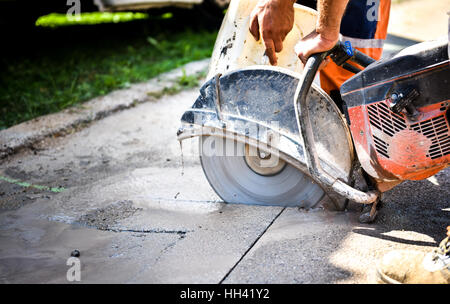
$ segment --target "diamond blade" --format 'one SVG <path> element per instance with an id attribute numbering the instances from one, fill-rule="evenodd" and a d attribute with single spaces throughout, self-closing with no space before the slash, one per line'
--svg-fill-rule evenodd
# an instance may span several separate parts
<path id="1" fill-rule="evenodd" d="M 306 175 L 294 167 L 289 164 L 284 165 L 276 174 L 264 175 L 258 173 L 249 166 L 245 157 L 245 144 L 236 142 L 229 139 L 223 139 L 225 145 L 235 146 L 235 155 L 222 156 L 214 145 L 203 144 L 208 136 L 204 136 L 199 139 L 201 155 L 200 158 L 203 170 L 210 184 L 217 194 L 227 203 L 233 203 L 259 205 L 282 206 L 297 206 L 307 208 L 314 207 L 321 199 L 324 195 L 324 191 Z"/>

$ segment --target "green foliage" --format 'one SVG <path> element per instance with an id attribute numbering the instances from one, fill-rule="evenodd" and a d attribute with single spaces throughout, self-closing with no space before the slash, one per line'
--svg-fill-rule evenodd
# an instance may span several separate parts
<path id="1" fill-rule="evenodd" d="M 79 15 L 69 16 L 71 15 L 53 13 L 48 15 L 42 16 L 38 18 L 35 24 L 36 26 L 49 27 L 56 27 L 78 25 L 88 25 L 104 23 L 109 23 L 130 22 L 128 21 L 147 19 L 149 15 L 144 13 L 122 12 L 117 12 L 113 13 L 109 12 L 90 12 L 88 13 L 80 13 Z"/>
<path id="2" fill-rule="evenodd" d="M 173 17 L 173 13 L 169 12 L 162 14 L 161 17 L 163 19 L 169 19 Z"/>
<path id="3" fill-rule="evenodd" d="M 198 85 L 201 78 L 205 76 L 205 75 L 202 74 L 198 75 L 187 75 L 185 70 L 183 68 L 183 74 L 178 80 L 178 85 L 182 87 L 183 88 L 192 88 Z"/>
<path id="4" fill-rule="evenodd" d="M 194 31 L 187 28 L 174 33 L 160 32 L 151 36 L 138 38 L 126 42 L 120 39 L 88 45 L 75 43 L 69 47 L 46 52 L 43 55 L 17 59 L 0 58 L 6 69 L 0 74 L 0 129 L 5 128 L 41 115 L 56 112 L 95 97 L 106 94 L 114 89 L 125 88 L 132 83 L 145 81 L 161 73 L 178 67 L 191 61 L 203 59 L 211 56 L 212 50 L 217 33 L 215 30 L 208 31 L 204 30 Z M 192 87 L 199 82 L 192 77 L 184 75 L 179 81 L 179 87 Z"/>
<path id="5" fill-rule="evenodd" d="M 173 95 L 179 92 L 184 89 L 189 89 L 199 85 L 200 80 L 206 76 L 206 72 L 193 75 L 187 75 L 185 70 L 183 68 L 183 74 L 177 80 L 176 84 L 170 87 L 164 87 L 162 91 L 158 92 L 149 92 L 148 95 L 157 98 L 163 97 L 161 96 L 165 95 Z"/>

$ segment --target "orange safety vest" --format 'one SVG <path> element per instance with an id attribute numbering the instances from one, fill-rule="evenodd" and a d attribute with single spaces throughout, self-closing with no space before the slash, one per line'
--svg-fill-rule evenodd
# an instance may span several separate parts
<path id="1" fill-rule="evenodd" d="M 378 61 L 381 57 L 385 40 L 387 35 L 387 30 L 389 19 L 391 0 L 350 0 L 341 23 L 341 31 L 340 40 L 344 42 L 349 41 L 353 47 L 373 58 Z M 354 74 L 338 66 L 333 62 L 329 62 L 327 66 L 320 72 L 320 80 L 321 86 L 329 95 L 332 90 L 338 90 L 345 81 L 354 75 Z"/>

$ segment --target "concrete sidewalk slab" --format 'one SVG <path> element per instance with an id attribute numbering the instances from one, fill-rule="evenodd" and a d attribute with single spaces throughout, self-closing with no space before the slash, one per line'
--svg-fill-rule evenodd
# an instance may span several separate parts
<path id="1" fill-rule="evenodd" d="M 65 190 L 59 193 L 48 193 L 0 181 L 0 190 L 20 204 L 10 208 L 0 198 L 0 245 L 0 267 L 3 271 L 0 280 L 4 282 L 67 282 L 65 275 L 68 268 L 65 263 L 73 249 L 81 250 L 82 283 L 106 282 L 111 283 L 162 283 L 219 283 L 272 222 L 283 208 L 233 205 L 223 204 L 210 187 L 199 164 L 196 141 L 186 141 L 183 145 L 184 168 L 181 167 L 180 147 L 175 137 L 181 115 L 194 101 L 198 94 L 198 88 L 163 98 L 155 103 L 144 103 L 126 111 L 115 113 L 76 133 L 57 139 L 50 139 L 45 149 L 34 154 L 25 151 L 10 157 L 2 165 L 1 174 L 39 184 L 63 186 Z M 34 195 L 34 199 L 28 199 L 27 195 Z"/>

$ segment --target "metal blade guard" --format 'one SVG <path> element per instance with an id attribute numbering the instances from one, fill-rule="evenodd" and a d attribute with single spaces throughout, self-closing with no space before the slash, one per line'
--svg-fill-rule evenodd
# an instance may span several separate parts
<path id="1" fill-rule="evenodd" d="M 255 66 L 230 72 L 224 75 L 217 75 L 205 83 L 200 90 L 200 95 L 191 108 L 184 113 L 181 119 L 182 125 L 177 134 L 179 140 L 198 136 L 202 137 L 200 153 L 212 150 L 204 145 L 215 146 L 214 153 L 220 153 L 224 157 L 243 157 L 238 155 L 235 147 L 223 145 L 226 139 L 228 143 L 240 143 L 247 147 L 245 151 L 259 155 L 260 159 L 267 160 L 265 166 L 269 168 L 266 172 L 279 165 L 278 161 L 285 162 L 299 170 L 314 183 L 318 184 L 335 201 L 340 199 L 308 170 L 302 134 L 298 127 L 296 106 L 294 102 L 297 88 L 299 84 L 300 74 L 279 67 Z M 311 119 L 311 125 L 314 136 L 315 147 L 322 169 L 330 176 L 345 183 L 349 183 L 354 155 L 349 131 L 343 117 L 330 97 L 314 84 L 309 89 L 307 110 Z M 277 201 L 272 205 L 305 206 L 302 202 L 289 202 Z M 271 202 L 260 202 L 265 205 L 271 205 Z M 215 185 L 210 181 L 215 190 Z"/>

